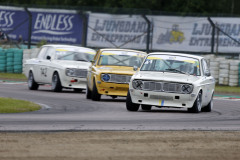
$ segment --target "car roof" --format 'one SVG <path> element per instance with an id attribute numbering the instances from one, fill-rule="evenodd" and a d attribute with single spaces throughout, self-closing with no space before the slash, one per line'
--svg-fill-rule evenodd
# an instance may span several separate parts
<path id="1" fill-rule="evenodd" d="M 128 51 L 137 52 L 145 54 L 148 54 L 145 52 L 137 50 L 125 49 L 111 48 L 106 48 L 104 49 L 100 49 L 101 53 L 103 51 L 113 51 L 111 50 L 120 51 Z"/>
<path id="2" fill-rule="evenodd" d="M 71 45 L 67 45 L 55 44 L 46 44 L 48 45 L 43 45 L 44 48 L 45 46 L 48 47 L 61 48 L 73 48 L 84 49 L 88 49 L 93 51 L 96 52 L 94 49 L 83 47 Z"/>
<path id="3" fill-rule="evenodd" d="M 170 55 L 175 56 L 173 55 L 178 56 L 182 56 L 189 57 L 197 59 L 201 59 L 204 57 L 201 56 L 189 54 L 178 53 L 170 52 L 151 52 L 153 53 L 149 53 L 149 55 Z"/>

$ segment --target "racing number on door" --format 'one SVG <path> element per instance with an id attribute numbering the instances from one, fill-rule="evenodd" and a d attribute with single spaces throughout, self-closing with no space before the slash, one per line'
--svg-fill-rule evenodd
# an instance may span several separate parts
<path id="1" fill-rule="evenodd" d="M 40 68 L 41 76 L 47 77 L 47 68 Z"/>

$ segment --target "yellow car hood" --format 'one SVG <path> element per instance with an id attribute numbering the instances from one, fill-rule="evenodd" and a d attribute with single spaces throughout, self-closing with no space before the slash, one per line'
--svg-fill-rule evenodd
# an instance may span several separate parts
<path id="1" fill-rule="evenodd" d="M 133 75 L 136 71 L 133 70 L 133 67 L 119 66 L 100 66 L 98 67 L 97 67 L 99 72 L 101 73 L 105 73 L 120 74 Z"/>

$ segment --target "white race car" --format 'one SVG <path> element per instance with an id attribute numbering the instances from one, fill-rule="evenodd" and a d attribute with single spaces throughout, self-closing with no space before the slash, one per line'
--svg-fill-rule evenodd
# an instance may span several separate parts
<path id="1" fill-rule="evenodd" d="M 37 58 L 30 59 L 26 61 L 25 65 L 24 73 L 28 79 L 28 88 L 31 90 L 37 90 L 40 84 L 51 84 L 52 91 L 56 92 L 60 92 L 64 88 L 71 88 L 77 91 L 81 91 L 86 88 L 86 84 L 87 70 L 91 63 L 91 61 L 96 53 L 96 51 L 92 49 L 87 48 L 68 45 L 43 45 L 40 50 Z"/>
<path id="2" fill-rule="evenodd" d="M 134 74 L 131 79 L 129 86 L 129 91 L 127 97 L 126 103 L 126 107 L 128 111 L 137 111 L 141 105 L 142 110 L 151 110 L 152 106 L 161 107 L 187 108 L 189 112 L 196 113 L 203 111 L 207 112 L 211 112 L 213 105 L 213 97 L 215 85 L 215 79 L 211 76 L 209 68 L 207 62 L 203 57 L 186 54 L 175 53 L 161 52 L 154 53 L 150 53 L 146 58 L 143 63 L 139 71 Z"/>

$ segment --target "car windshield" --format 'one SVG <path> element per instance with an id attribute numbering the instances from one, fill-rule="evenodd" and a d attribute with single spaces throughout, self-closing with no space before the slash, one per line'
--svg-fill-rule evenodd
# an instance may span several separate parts
<path id="1" fill-rule="evenodd" d="M 198 60 L 190 57 L 181 56 L 169 55 L 149 55 L 145 60 L 140 70 L 143 71 L 147 71 L 166 72 L 171 72 L 183 74 L 187 74 L 199 76 L 200 75 L 199 62 Z"/>
<path id="2" fill-rule="evenodd" d="M 93 60 L 95 53 L 94 51 L 88 50 L 75 50 L 73 51 L 65 49 L 57 49 L 56 52 L 56 56 L 57 58 L 55 59 L 59 60 L 63 60 L 78 61 L 84 61 L 89 62 Z"/>
<path id="3" fill-rule="evenodd" d="M 140 66 L 142 62 L 145 57 L 145 55 L 146 54 L 137 52 L 129 51 L 118 51 L 114 50 L 112 51 L 103 51 L 101 55 L 100 56 L 98 64 L 101 65 L 121 66 L 127 66 L 131 67 L 135 66 L 140 67 Z"/>

